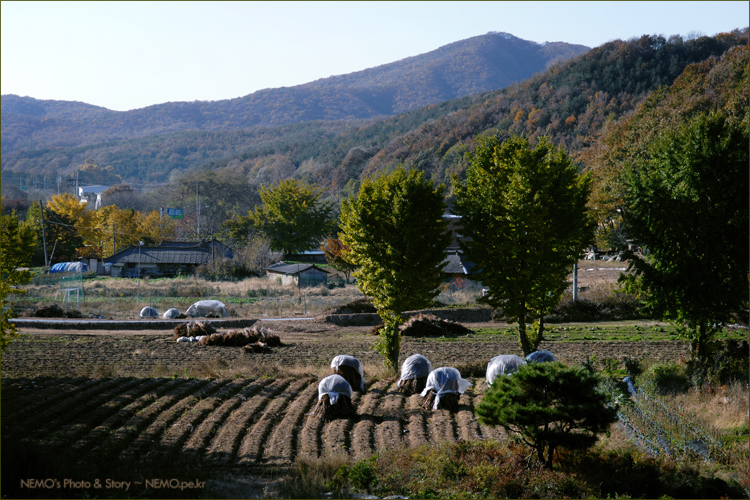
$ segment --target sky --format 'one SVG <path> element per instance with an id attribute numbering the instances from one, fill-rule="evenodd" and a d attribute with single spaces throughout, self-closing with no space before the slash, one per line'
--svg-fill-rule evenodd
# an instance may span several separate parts
<path id="1" fill-rule="evenodd" d="M 646 34 L 678 35 L 713 34 L 749 26 L 750 1 L 681 1 L 603 2 L 464 1 L 370 2 L 334 1 L 273 2 L 131 1 L 123 2 L 13 1 L 0 1 L 0 92 L 43 99 L 78 101 L 120 111 L 173 101 L 211 101 L 241 97 L 262 89 L 294 86 L 335 75 L 351 73 L 431 51 L 447 44 L 497 30 L 534 42 L 559 41 L 595 47 L 615 39 L 626 40 Z"/>

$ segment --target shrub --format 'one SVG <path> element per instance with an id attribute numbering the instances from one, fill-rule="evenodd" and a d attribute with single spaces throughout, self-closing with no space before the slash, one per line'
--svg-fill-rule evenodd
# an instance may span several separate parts
<path id="1" fill-rule="evenodd" d="M 585 449 L 595 445 L 597 434 L 605 431 L 611 423 L 616 421 L 616 409 L 611 406 L 611 396 L 598 391 L 599 377 L 584 367 L 567 367 L 558 362 L 523 364 L 512 377 L 502 377 L 495 381 L 476 410 L 480 422 L 490 425 L 501 426 L 506 432 L 520 436 L 521 441 L 533 448 L 541 462 L 551 470 L 555 451 L 558 447 L 570 449 Z"/>
<path id="2" fill-rule="evenodd" d="M 665 363 L 652 365 L 646 372 L 641 375 L 640 381 L 641 385 L 650 387 L 653 392 L 661 395 L 685 393 L 691 387 L 691 383 L 684 367 L 672 362 Z"/>
<path id="3" fill-rule="evenodd" d="M 747 340 L 716 340 L 706 344 L 708 355 L 700 359 L 691 359 L 688 363 L 687 372 L 695 384 L 700 386 L 705 383 L 717 385 L 724 385 L 736 381 L 747 383 L 750 377 L 748 370 L 748 356 L 750 349 Z"/>
<path id="4" fill-rule="evenodd" d="M 586 451 L 561 451 L 563 466 L 554 471 L 543 468 L 540 463 L 529 463 L 525 449 L 514 443 L 490 441 L 465 441 L 461 442 L 388 451 L 350 467 L 340 469 L 337 491 L 346 494 L 346 485 L 355 486 L 352 474 L 354 467 L 362 467 L 358 473 L 359 487 L 381 497 L 397 495 L 413 498 L 657 498 L 661 497 L 684 498 L 747 498 L 742 488 L 725 480 L 703 475 L 695 466 L 666 459 L 651 459 L 633 448 L 604 451 L 597 449 Z"/>

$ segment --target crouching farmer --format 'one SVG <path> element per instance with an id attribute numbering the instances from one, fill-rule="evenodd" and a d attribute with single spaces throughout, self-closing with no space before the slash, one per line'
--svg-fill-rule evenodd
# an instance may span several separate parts
<path id="1" fill-rule="evenodd" d="M 422 405 L 424 409 L 446 409 L 452 412 L 458 411 L 460 394 L 463 394 L 472 383 L 462 378 L 459 371 L 455 368 L 449 367 L 442 367 L 434 370 L 428 376 L 425 388 L 420 395 L 424 398 Z"/>
<path id="2" fill-rule="evenodd" d="M 341 418 L 352 418 L 356 417 L 357 413 L 352 403 L 352 390 L 351 386 L 342 376 L 334 374 L 327 377 L 320 381 L 318 388 L 318 402 L 312 414 L 312 415 L 325 421 L 329 421 Z"/>
<path id="3" fill-rule="evenodd" d="M 420 393 L 425 389 L 428 376 L 432 370 L 432 366 L 429 360 L 421 354 L 414 354 L 406 359 L 402 365 L 401 372 L 401 376 L 396 386 L 403 392 L 406 397 Z"/>

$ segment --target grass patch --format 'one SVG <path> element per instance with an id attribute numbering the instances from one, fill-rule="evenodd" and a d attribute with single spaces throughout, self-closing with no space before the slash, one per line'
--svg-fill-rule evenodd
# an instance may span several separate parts
<path id="1" fill-rule="evenodd" d="M 330 492 L 333 498 L 343 498 L 366 494 L 382 497 L 398 495 L 414 498 L 657 498 L 666 496 L 676 498 L 745 498 L 742 486 L 731 480 L 722 479 L 692 464 L 680 463 L 666 459 L 649 458 L 632 447 L 610 450 L 598 447 L 588 452 L 564 452 L 557 456 L 552 472 L 528 457 L 528 449 L 517 444 L 492 441 L 464 442 L 391 450 L 353 464 L 343 461 L 335 462 L 330 459 L 315 461 L 298 461 L 296 471 L 275 494 L 277 498 L 321 498 L 321 493 Z"/>

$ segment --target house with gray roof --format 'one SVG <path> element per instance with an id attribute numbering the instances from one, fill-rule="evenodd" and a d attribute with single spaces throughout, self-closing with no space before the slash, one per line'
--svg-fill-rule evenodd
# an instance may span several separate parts
<path id="1" fill-rule="evenodd" d="M 292 284 L 299 286 L 314 286 L 327 283 L 329 273 L 324 269 L 320 268 L 313 264 L 289 264 L 280 262 L 266 268 L 269 280 L 278 281 L 285 285 Z"/>
<path id="2" fill-rule="evenodd" d="M 198 266 L 213 263 L 218 258 L 233 258 L 233 254 L 231 249 L 217 240 L 213 239 L 205 241 L 180 242 L 176 241 L 162 241 L 158 246 L 141 246 L 135 245 L 120 251 L 109 257 L 104 259 L 105 265 L 110 268 L 110 275 L 114 277 L 126 277 L 149 276 L 174 276 L 179 274 L 186 275 L 193 274 Z"/>

